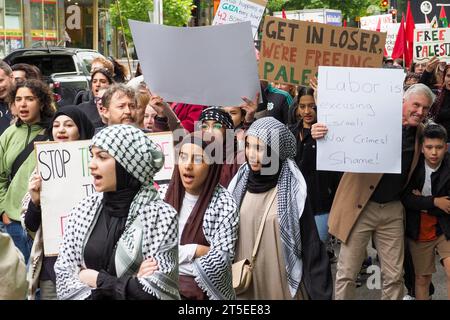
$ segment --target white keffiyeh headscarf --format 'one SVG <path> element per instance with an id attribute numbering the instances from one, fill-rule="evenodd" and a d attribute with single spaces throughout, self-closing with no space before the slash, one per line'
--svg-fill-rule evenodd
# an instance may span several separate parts
<path id="1" fill-rule="evenodd" d="M 278 205 L 278 214 L 282 244 L 286 268 L 288 286 L 292 297 L 296 296 L 302 277 L 303 266 L 302 261 L 302 250 L 300 228 L 300 219 L 302 215 L 305 204 L 307 193 L 305 180 L 293 159 L 296 153 L 296 142 L 295 138 L 285 125 L 272 117 L 264 117 L 254 122 L 247 132 L 246 136 L 253 136 L 258 138 L 272 149 L 273 153 L 278 155 L 281 168 L 280 174 L 278 180 L 278 193 L 277 197 Z M 248 163 L 244 163 L 241 167 L 228 188 L 235 198 L 238 204 L 241 204 L 247 189 L 248 178 L 250 169 Z"/>
<path id="2" fill-rule="evenodd" d="M 153 177 L 162 167 L 164 163 L 164 156 L 159 147 L 154 143 L 138 128 L 128 125 L 113 125 L 105 128 L 93 137 L 92 144 L 108 152 L 127 172 L 140 181 L 142 185 L 131 203 L 124 230 L 117 244 L 115 255 L 115 264 L 117 277 L 136 274 L 143 260 L 152 257 L 158 262 L 158 269 L 152 275 L 138 278 L 139 283 L 143 286 L 143 290 L 155 296 L 159 299 L 179 299 L 178 286 L 178 218 L 175 210 L 161 200 L 157 191 L 153 186 Z M 98 215 L 101 210 L 103 193 L 95 193 L 80 202 L 70 213 L 69 221 L 65 227 L 64 238 L 55 267 L 57 279 L 57 293 L 59 299 L 86 299 L 91 293 L 91 288 L 80 281 L 78 277 L 79 270 L 83 267 L 84 261 L 83 251 L 90 234 L 97 220 Z"/>

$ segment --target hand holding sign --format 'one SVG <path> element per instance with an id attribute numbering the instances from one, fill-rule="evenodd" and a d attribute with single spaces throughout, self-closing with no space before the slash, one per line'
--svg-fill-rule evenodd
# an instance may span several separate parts
<path id="1" fill-rule="evenodd" d="M 249 99 L 246 97 L 241 97 L 244 101 L 244 103 L 240 105 L 241 108 L 246 111 L 245 121 L 248 123 L 253 121 L 257 109 L 260 96 L 260 92 L 256 93 L 255 99 L 253 101 Z"/>
<path id="2" fill-rule="evenodd" d="M 426 70 L 429 74 L 430 73 L 434 72 L 436 68 L 439 63 L 439 58 L 436 56 L 435 56 L 430 60 L 429 60 L 426 66 Z"/>
<path id="3" fill-rule="evenodd" d="M 312 138 L 316 140 L 324 138 L 328 131 L 328 129 L 326 125 L 322 123 L 316 123 L 312 125 L 311 130 L 311 134 Z"/>
<path id="4" fill-rule="evenodd" d="M 150 99 L 149 104 L 157 113 L 158 117 L 165 117 L 165 113 L 164 111 L 166 102 L 159 96 L 153 95 Z"/>
<path id="5" fill-rule="evenodd" d="M 28 189 L 30 194 L 31 200 L 32 201 L 34 205 L 39 206 L 40 204 L 40 196 L 41 190 L 42 180 L 39 174 L 34 174 L 31 179 L 29 183 L 29 187 Z"/>

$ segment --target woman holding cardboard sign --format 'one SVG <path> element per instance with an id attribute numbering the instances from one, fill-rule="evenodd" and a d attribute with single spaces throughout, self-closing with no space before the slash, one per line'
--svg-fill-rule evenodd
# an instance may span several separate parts
<path id="1" fill-rule="evenodd" d="M 64 232 L 64 236 L 55 268 L 58 299 L 66 300 L 99 299 L 178 299 L 178 220 L 177 213 L 172 207 L 161 200 L 153 185 L 154 175 L 164 166 L 164 156 L 159 147 L 139 129 L 130 125 L 112 125 L 103 129 L 93 137 L 91 147 L 92 159 L 89 166 L 94 182 L 96 193 L 82 200 L 71 212 Z M 139 266 L 146 259 L 151 259 L 154 264 L 146 274 L 138 273 Z"/>
<path id="2" fill-rule="evenodd" d="M 34 299 L 37 288 L 40 288 L 40 300 L 51 300 L 56 299 L 56 278 L 54 270 L 54 266 L 57 257 L 44 257 L 43 237 L 41 225 L 42 215 L 40 204 L 41 176 L 35 172 L 31 177 L 29 184 L 29 192 L 25 197 L 23 201 L 25 209 L 25 225 L 28 230 L 36 233 L 31 253 L 31 263 L 28 274 L 29 286 L 29 290 L 28 295 L 29 299 Z M 48 135 L 50 139 L 56 142 L 61 142 L 91 139 L 94 134 L 95 128 L 84 112 L 75 106 L 64 106 L 54 116 L 51 126 L 48 130 Z"/>

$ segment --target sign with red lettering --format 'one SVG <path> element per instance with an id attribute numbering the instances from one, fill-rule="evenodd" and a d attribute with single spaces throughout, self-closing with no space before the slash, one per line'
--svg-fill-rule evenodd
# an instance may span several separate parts
<path id="1" fill-rule="evenodd" d="M 89 167 L 91 156 L 89 150 L 90 140 L 67 142 L 40 142 L 35 144 L 37 159 L 37 171 L 42 180 L 41 194 L 42 226 L 45 256 L 57 256 L 64 232 L 64 226 L 67 222 L 71 211 L 82 199 L 96 192 Z M 174 157 L 173 136 L 171 132 L 161 132 L 148 134 L 151 140 L 159 146 L 164 154 L 165 160 L 163 168 L 155 176 L 155 182 L 165 182 L 171 178 L 174 165 Z"/>
<path id="2" fill-rule="evenodd" d="M 260 55 L 261 60 L 259 66 L 260 78 L 273 82 L 297 85 L 309 85 L 310 78 L 316 75 L 318 66 L 381 67 L 383 58 L 383 50 L 386 40 L 386 33 L 382 33 L 354 28 L 346 28 L 317 23 L 283 19 L 266 16 L 264 24 Z"/>
<path id="3" fill-rule="evenodd" d="M 414 62 L 426 62 L 434 56 L 438 56 L 440 61 L 444 61 L 450 64 L 450 29 L 446 28 L 431 28 L 427 29 L 414 29 Z"/>
<path id="4" fill-rule="evenodd" d="M 264 13 L 267 2 L 267 0 L 221 0 L 214 18 L 212 25 L 226 24 L 246 21 L 250 21 L 252 25 L 252 30 L 254 39 L 257 34 L 261 19 Z"/>

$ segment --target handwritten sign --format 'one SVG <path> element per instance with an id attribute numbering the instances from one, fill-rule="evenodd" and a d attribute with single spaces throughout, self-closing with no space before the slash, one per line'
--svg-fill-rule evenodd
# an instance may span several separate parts
<path id="1" fill-rule="evenodd" d="M 383 15 L 378 15 L 362 17 L 360 19 L 360 23 L 361 29 L 375 31 L 377 30 L 378 26 L 380 26 L 380 31 L 382 32 L 386 32 L 387 30 L 387 24 L 389 24 L 393 23 L 393 18 L 391 14 L 385 14 Z"/>
<path id="2" fill-rule="evenodd" d="M 171 27 L 130 20 L 129 23 L 146 82 L 154 93 L 159 95 L 166 101 L 203 105 L 229 106 L 240 105 L 243 97 L 254 97 L 260 90 L 257 64 L 250 22 L 245 22 L 212 26 L 191 28 Z"/>
<path id="3" fill-rule="evenodd" d="M 318 90 L 318 122 L 325 123 L 329 129 L 325 138 L 317 141 L 317 170 L 352 172 L 377 173 L 401 173 L 402 123 L 402 102 L 404 70 L 392 69 L 350 68 L 334 67 L 319 67 Z"/>
<path id="4" fill-rule="evenodd" d="M 42 224 L 44 243 L 44 255 L 53 256 L 58 254 L 60 244 L 63 238 L 64 226 L 67 221 L 70 211 L 84 198 L 94 193 L 93 179 L 90 172 L 89 165 L 91 158 L 89 150 L 90 140 L 77 141 L 60 143 L 54 142 L 40 142 L 35 144 L 37 159 L 37 169 L 42 179 L 41 203 L 42 213 Z M 159 145 L 165 156 L 165 163 L 163 169 L 155 175 L 155 182 L 170 180 L 174 166 L 174 157 L 173 138 L 171 132 L 149 133 L 151 140 Z"/>
<path id="5" fill-rule="evenodd" d="M 256 36 L 262 16 L 264 13 L 267 2 L 267 0 L 221 0 L 217 11 L 213 21 L 212 25 L 216 25 L 233 23 L 247 21 L 251 22 L 252 27 L 253 39 Z"/>
<path id="6" fill-rule="evenodd" d="M 273 17 L 265 17 L 260 55 L 261 60 L 259 66 L 260 78 L 273 82 L 297 85 L 309 85 L 309 79 L 316 74 L 318 66 L 380 67 L 382 63 L 386 34 L 353 28 L 345 28 L 316 23 L 282 19 Z"/>
<path id="7" fill-rule="evenodd" d="M 414 62 L 421 62 L 430 60 L 434 56 L 438 56 L 440 61 L 444 61 L 450 64 L 450 29 L 446 28 L 432 28 L 427 29 L 414 29 Z"/>
<path id="8" fill-rule="evenodd" d="M 387 56 L 392 56 L 393 49 L 397 38 L 400 25 L 400 23 L 392 23 L 386 25 L 386 32 L 387 32 L 385 49 L 386 49 Z"/>

